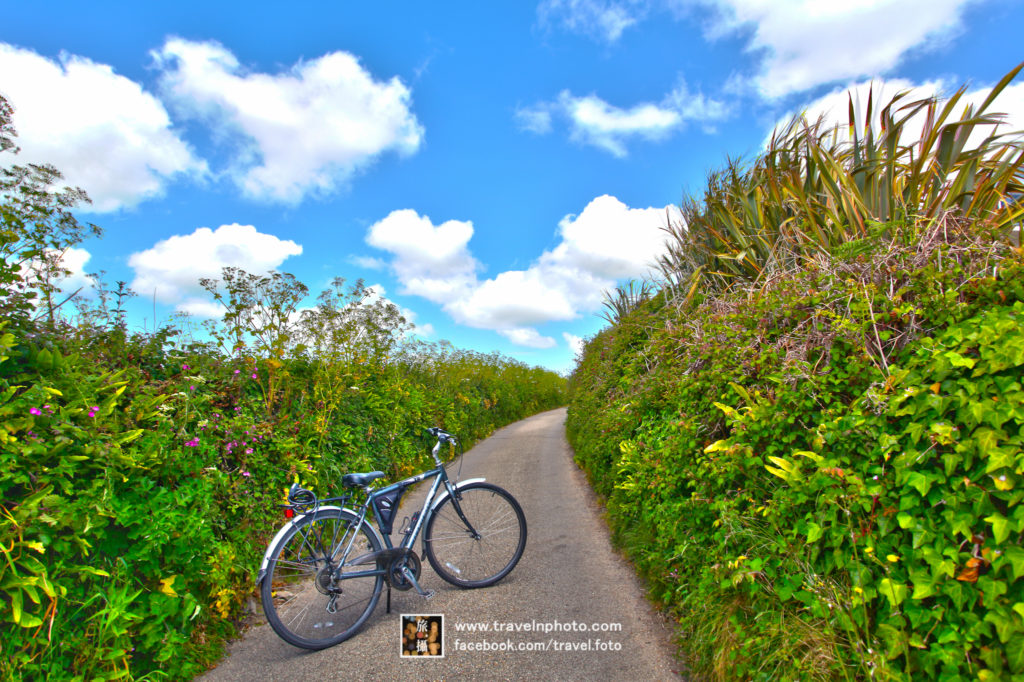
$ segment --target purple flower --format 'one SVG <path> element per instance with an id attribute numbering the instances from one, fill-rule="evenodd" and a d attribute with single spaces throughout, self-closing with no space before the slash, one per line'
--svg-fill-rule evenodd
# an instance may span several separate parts
<path id="1" fill-rule="evenodd" d="M 185 371 L 189 369 L 189 365 L 185 364 L 183 364 L 182 368 L 184 372 Z"/>
<path id="2" fill-rule="evenodd" d="M 191 385 L 190 388 L 191 391 L 194 391 L 196 389 L 195 385 Z"/>
<path id="3" fill-rule="evenodd" d="M 196 437 L 191 440 L 186 442 L 185 445 L 188 447 L 198 447 L 199 443 L 199 439 L 200 438 Z"/>
<path id="4" fill-rule="evenodd" d="M 29 411 L 31 415 L 40 415 L 42 414 L 40 410 L 36 407 L 32 407 Z"/>

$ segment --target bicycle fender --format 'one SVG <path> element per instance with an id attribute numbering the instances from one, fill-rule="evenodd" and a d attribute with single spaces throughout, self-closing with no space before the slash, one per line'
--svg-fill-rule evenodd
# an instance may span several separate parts
<path id="1" fill-rule="evenodd" d="M 271 558 L 276 552 L 278 544 L 281 542 L 288 530 L 313 512 L 309 512 L 305 514 L 297 515 L 284 524 L 279 530 L 273 539 L 269 544 L 262 561 L 261 566 L 256 581 L 256 585 L 259 586 L 264 578 Z M 317 511 L 330 510 L 339 510 L 358 516 L 354 511 L 348 508 L 340 508 L 336 506 L 324 506 L 318 508 Z M 383 545 L 383 542 L 377 530 L 370 524 L 364 523 L 371 532 L 377 536 L 377 540 Z"/>
<path id="2" fill-rule="evenodd" d="M 447 489 L 444 489 L 442 493 L 435 499 L 431 506 L 431 511 L 434 511 L 449 495 Z M 454 485 L 455 490 L 473 483 L 480 482 L 484 482 L 486 478 L 473 478 L 471 479 L 467 479 Z"/>

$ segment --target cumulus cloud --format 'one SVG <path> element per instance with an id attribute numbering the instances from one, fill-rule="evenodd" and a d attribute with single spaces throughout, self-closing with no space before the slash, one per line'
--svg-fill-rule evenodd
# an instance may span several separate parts
<path id="1" fill-rule="evenodd" d="M 636 24 L 646 14 L 646 2 L 634 0 L 624 2 L 612 0 L 543 0 L 538 6 L 537 12 L 541 24 L 545 26 L 557 25 L 567 30 L 586 35 L 597 40 L 615 43 L 626 29 Z"/>
<path id="2" fill-rule="evenodd" d="M 476 283 L 476 272 L 480 266 L 468 249 L 468 243 L 473 233 L 472 222 L 451 220 L 435 226 L 428 216 L 421 216 L 411 209 L 392 211 L 388 216 L 370 227 L 366 240 L 369 245 L 392 254 L 391 265 L 403 287 L 402 293 L 413 293 L 436 303 L 446 303 L 459 298 Z"/>
<path id="3" fill-rule="evenodd" d="M 199 278 L 219 278 L 224 267 L 238 267 L 250 273 L 264 273 L 277 268 L 289 257 L 302 254 L 302 247 L 293 241 L 260 232 L 252 225 L 229 224 L 220 226 L 215 231 L 207 227 L 200 227 L 190 234 L 173 236 L 158 242 L 150 249 L 132 254 L 128 262 L 135 272 L 135 278 L 130 287 L 144 297 L 153 295 L 161 302 L 176 305 L 179 310 L 206 317 L 219 315 L 220 308 L 206 297 L 200 295 Z"/>
<path id="4" fill-rule="evenodd" d="M 877 0 L 857 3 L 819 2 L 811 0 L 694 0 L 693 4 L 712 7 L 717 12 L 708 33 L 710 37 L 741 31 L 751 31 L 747 50 L 762 58 L 752 84 L 761 95 L 772 99 L 824 84 L 882 74 L 890 70 L 911 50 L 929 48 L 946 40 L 960 28 L 963 9 L 973 0 Z"/>
<path id="5" fill-rule="evenodd" d="M 546 349 L 554 347 L 558 344 L 553 338 L 541 335 L 537 330 L 530 328 L 515 328 L 511 329 L 501 329 L 497 331 L 517 345 L 538 349 Z"/>
<path id="6" fill-rule="evenodd" d="M 510 270 L 481 281 L 476 274 L 478 267 L 467 246 L 474 230 L 470 222 L 451 221 L 435 227 L 430 220 L 411 210 L 396 211 L 369 229 L 367 243 L 392 253 L 391 268 L 401 284 L 403 293 L 415 294 L 441 304 L 446 313 L 459 324 L 496 331 L 518 345 L 536 348 L 552 348 L 557 341 L 540 333 L 535 327 L 549 322 L 571 320 L 600 309 L 604 290 L 614 287 L 618 280 L 645 276 L 664 247 L 667 208 L 632 209 L 614 197 L 606 195 L 593 199 L 580 214 L 567 216 L 558 223 L 559 243 L 524 270 Z"/>
<path id="7" fill-rule="evenodd" d="M 538 103 L 517 110 L 516 117 L 520 129 L 539 134 L 546 134 L 552 130 L 554 117 L 558 116 L 568 122 L 571 139 L 579 143 L 594 146 L 621 158 L 628 154 L 627 143 L 636 138 L 657 141 L 680 129 L 689 121 L 699 121 L 707 132 L 713 131 L 713 123 L 727 116 L 729 112 L 728 107 L 721 101 L 707 97 L 701 93 L 691 93 L 683 80 L 658 103 L 647 102 L 624 108 L 610 104 L 594 94 L 577 96 L 566 90 L 561 92 L 555 101 Z"/>
<path id="8" fill-rule="evenodd" d="M 162 70 L 162 88 L 183 113 L 205 119 L 224 136 L 239 141 L 242 151 L 230 172 L 247 196 L 294 203 L 308 194 L 329 194 L 387 150 L 409 155 L 419 148 L 424 131 L 411 110 L 411 91 L 397 76 L 385 81 L 376 81 L 353 54 L 335 51 L 312 60 L 299 62 L 285 72 L 274 74 L 252 72 L 241 64 L 234 54 L 220 44 L 173 38 L 152 55 Z"/>
<path id="9" fill-rule="evenodd" d="M 160 196 L 168 182 L 178 176 L 202 177 L 207 171 L 206 164 L 195 156 L 172 128 L 170 119 L 161 102 L 135 82 L 114 72 L 112 67 L 78 56 L 63 53 L 54 61 L 35 52 L 0 43 L 0 91 L 15 107 L 14 123 L 19 134 L 17 141 L 22 150 L 18 157 L 6 159 L 9 163 L 51 163 L 63 173 L 67 184 L 84 188 L 93 200 L 91 211 L 107 212 L 133 206 L 146 199 Z"/>

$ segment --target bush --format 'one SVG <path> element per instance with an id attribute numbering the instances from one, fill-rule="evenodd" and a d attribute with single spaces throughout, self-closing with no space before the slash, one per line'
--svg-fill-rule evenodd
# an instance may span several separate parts
<path id="1" fill-rule="evenodd" d="M 987 240 L 968 225 L 948 219 L 920 226 L 885 225 L 866 244 L 763 283 L 678 309 L 655 298 L 591 340 L 570 384 L 569 434 L 579 461 L 606 499 L 615 538 L 630 554 L 658 600 L 677 614 L 685 648 L 694 672 L 719 679 L 827 679 L 1006 678 L 1024 673 L 1024 556 L 1019 547 L 1024 520 L 1020 505 L 1024 342 L 1021 252 Z"/>

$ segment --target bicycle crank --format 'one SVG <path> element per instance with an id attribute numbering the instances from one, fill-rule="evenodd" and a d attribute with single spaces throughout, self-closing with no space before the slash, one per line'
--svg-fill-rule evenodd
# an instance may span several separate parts
<path id="1" fill-rule="evenodd" d="M 421 573 L 421 563 L 418 557 L 415 553 L 410 553 L 394 558 L 389 564 L 387 571 L 388 582 L 395 590 L 406 591 L 414 587 Z M 412 579 L 409 578 L 410 574 Z"/>

